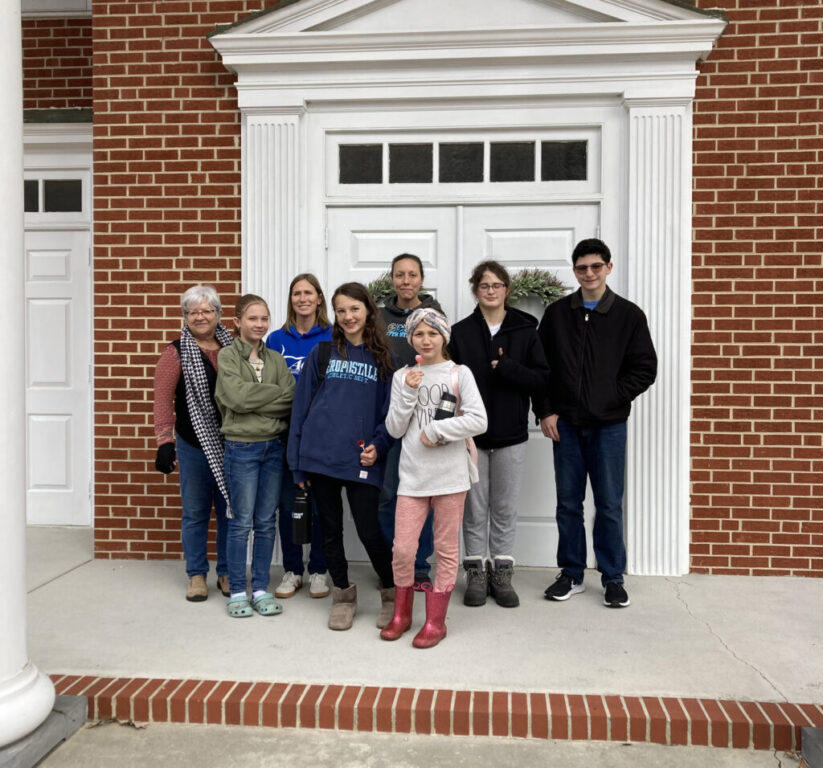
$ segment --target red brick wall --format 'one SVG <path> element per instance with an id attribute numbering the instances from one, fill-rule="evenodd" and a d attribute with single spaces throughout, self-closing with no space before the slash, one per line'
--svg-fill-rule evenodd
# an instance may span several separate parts
<path id="1" fill-rule="evenodd" d="M 92 44 L 92 19 L 24 19 L 22 25 L 24 94 L 24 110 L 45 109 L 90 108 L 92 104 L 92 77 L 91 66 Z"/>
<path id="2" fill-rule="evenodd" d="M 231 23 L 266 5 L 265 0 L 229 0 L 162 2 L 97 0 L 93 3 L 94 77 L 94 224 L 95 484 L 95 551 L 98 557 L 180 557 L 180 520 L 178 475 L 160 476 L 153 468 L 152 381 L 154 366 L 163 346 L 178 335 L 182 322 L 179 306 L 180 293 L 196 282 L 214 283 L 227 305 L 232 307 L 240 281 L 240 127 L 232 75 L 225 70 L 205 36 L 218 24 Z"/>
<path id="3" fill-rule="evenodd" d="M 823 188 L 823 7 L 819 2 L 780 0 L 700 0 L 701 7 L 723 6 L 730 23 L 716 50 L 701 67 L 694 114 L 693 377 L 691 553 L 693 571 L 746 574 L 787 574 L 823 576 Z"/>
<path id="4" fill-rule="evenodd" d="M 823 453 L 820 398 L 823 343 L 821 202 L 823 190 L 821 119 L 823 12 L 818 2 L 792 4 L 783 0 L 698 0 L 703 7 L 723 6 L 732 23 L 701 71 L 695 108 L 693 426 L 692 433 L 692 570 L 718 573 L 823 575 Z M 232 22 L 268 4 L 265 0 L 214 0 L 156 3 L 94 0 L 95 214 L 95 542 L 98 557 L 179 557 L 179 495 L 175 475 L 165 478 L 152 470 L 151 377 L 158 353 L 180 326 L 178 295 L 197 280 L 214 283 L 230 306 L 240 279 L 239 122 L 231 79 L 204 37 L 217 23 Z"/>

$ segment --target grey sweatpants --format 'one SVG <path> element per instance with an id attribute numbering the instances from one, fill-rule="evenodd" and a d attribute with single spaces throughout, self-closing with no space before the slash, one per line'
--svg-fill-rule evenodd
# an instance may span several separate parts
<path id="1" fill-rule="evenodd" d="M 518 509 L 518 498 L 527 450 L 527 442 L 507 447 L 495 449 L 478 449 L 478 463 L 479 481 L 471 486 L 467 496 L 463 522 L 463 532 L 465 556 L 485 558 L 487 553 L 492 560 L 498 557 L 513 559 L 513 555 Z"/>

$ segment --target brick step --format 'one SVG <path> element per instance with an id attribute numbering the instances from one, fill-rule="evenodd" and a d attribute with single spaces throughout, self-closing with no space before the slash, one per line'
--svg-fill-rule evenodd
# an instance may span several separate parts
<path id="1" fill-rule="evenodd" d="M 141 723 L 159 722 L 313 728 L 409 734 L 475 735 L 541 739 L 594 740 L 762 749 L 799 750 L 801 727 L 823 727 L 823 705 L 669 697 L 424 689 L 349 685 L 219 681 L 215 680 L 102 677 L 54 674 L 52 678 L 58 694 L 88 696 L 88 719 Z"/>

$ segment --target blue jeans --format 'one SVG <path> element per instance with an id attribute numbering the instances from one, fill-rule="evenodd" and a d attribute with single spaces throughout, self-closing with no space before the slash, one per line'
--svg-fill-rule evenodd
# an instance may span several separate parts
<path id="1" fill-rule="evenodd" d="M 580 428 L 572 426 L 561 418 L 558 422 L 559 441 L 553 444 L 557 499 L 556 517 L 559 535 L 557 561 L 563 572 L 577 582 L 582 582 L 587 556 L 583 508 L 587 474 L 591 482 L 595 506 L 593 544 L 597 565 L 603 586 L 610 582 L 622 583 L 626 564 L 626 555 L 623 534 L 623 510 L 622 505 L 625 475 L 626 422 L 602 427 Z"/>
<path id="2" fill-rule="evenodd" d="M 251 571 L 252 591 L 268 591 L 275 538 L 275 515 L 283 479 L 285 447 L 280 439 L 258 442 L 245 442 L 225 441 L 224 467 L 231 503 L 233 517 L 229 519 L 227 548 L 230 591 L 234 594 L 246 592 L 246 560 L 249 532 L 254 531 Z"/>
<path id="3" fill-rule="evenodd" d="M 383 485 L 381 489 L 378 511 L 379 522 L 383 535 L 391 549 L 393 545 L 395 525 L 395 514 L 399 481 L 399 466 L 402 444 L 402 440 L 396 440 L 387 455 Z M 430 509 L 420 534 L 414 567 L 415 573 L 429 574 L 431 566 L 428 560 L 432 555 L 434 550 L 433 523 L 433 511 Z"/>
<path id="4" fill-rule="evenodd" d="M 304 569 L 303 558 L 303 544 L 294 544 L 292 534 L 292 514 L 297 486 L 287 477 L 283 479 L 280 495 L 278 527 L 279 531 L 284 570 L 293 572 L 298 575 L 302 575 Z M 309 553 L 308 570 L 309 574 L 325 573 L 327 569 L 326 563 L 322 548 L 323 544 L 322 532 L 315 502 L 312 495 L 312 533 Z"/>
<path id="5" fill-rule="evenodd" d="M 205 576 L 209 570 L 207 555 L 208 530 L 213 505 L 217 522 L 217 574 L 222 576 L 228 573 L 226 552 L 227 532 L 226 502 L 219 488 L 203 451 L 177 436 L 176 441 L 176 450 L 180 481 L 182 506 L 181 536 L 188 578 L 201 574 Z"/>

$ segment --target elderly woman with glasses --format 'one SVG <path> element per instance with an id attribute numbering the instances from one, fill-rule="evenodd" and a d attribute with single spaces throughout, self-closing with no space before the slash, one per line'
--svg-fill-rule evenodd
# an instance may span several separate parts
<path id="1" fill-rule="evenodd" d="M 228 570 L 226 555 L 227 533 L 227 493 L 223 470 L 223 439 L 220 431 L 221 419 L 215 400 L 219 350 L 232 343 L 232 336 L 221 322 L 221 302 L 213 286 L 196 285 L 188 289 L 182 296 L 181 305 L 184 322 L 181 335 L 164 349 L 156 366 L 154 382 L 154 429 L 157 446 L 155 468 L 166 475 L 179 468 L 182 503 L 182 542 L 188 578 L 187 601 L 200 602 L 208 598 L 206 578 L 209 568 L 207 553 L 208 531 L 212 507 L 217 519 L 217 587 L 225 596 L 229 595 Z"/>

